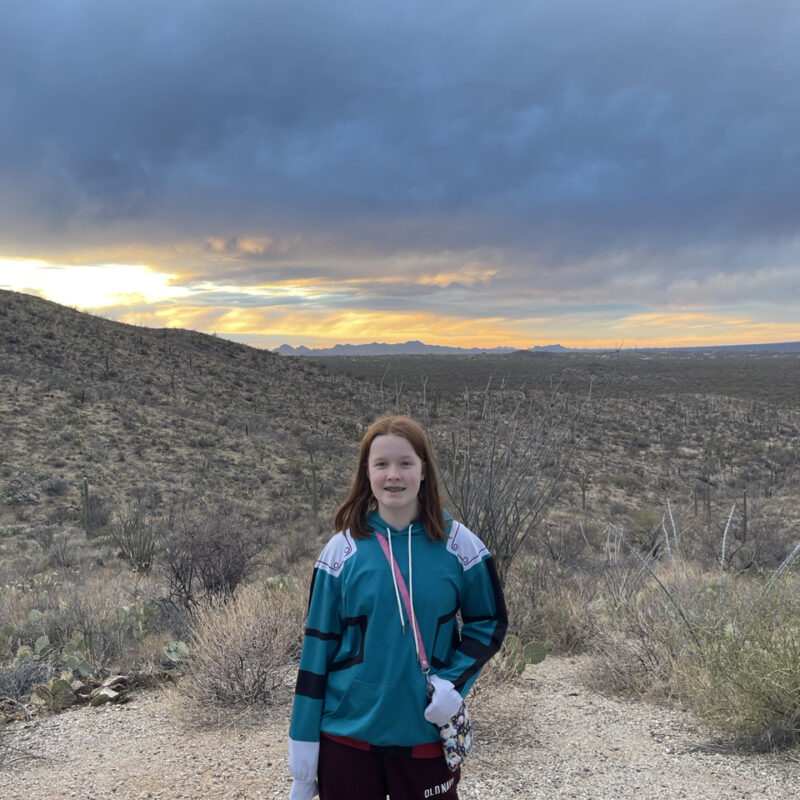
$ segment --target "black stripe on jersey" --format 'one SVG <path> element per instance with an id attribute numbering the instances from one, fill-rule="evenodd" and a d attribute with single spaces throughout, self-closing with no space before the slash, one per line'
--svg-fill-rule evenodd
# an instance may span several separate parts
<path id="1" fill-rule="evenodd" d="M 364 658 L 365 644 L 367 625 L 367 615 L 361 615 L 356 617 L 349 617 L 344 620 L 345 627 L 356 626 L 360 628 L 361 638 L 360 650 L 356 655 L 348 659 L 341 661 L 334 662 L 329 666 L 329 671 L 343 670 L 363 662 Z"/>
<path id="2" fill-rule="evenodd" d="M 497 650 L 492 648 L 491 643 L 487 645 L 474 637 L 464 636 L 461 641 L 459 651 L 468 656 L 476 660 L 483 660 L 482 663 L 489 659 Z"/>
<path id="3" fill-rule="evenodd" d="M 457 615 L 458 611 L 457 608 L 452 611 L 438 618 L 437 623 L 432 650 L 432 654 L 430 659 L 432 667 L 439 669 L 446 667 L 445 663 L 434 655 L 437 650 L 437 645 L 441 631 L 443 626 Z M 454 626 L 451 646 L 454 651 L 460 642 L 460 637 L 457 626 Z"/>
<path id="4" fill-rule="evenodd" d="M 508 623 L 507 611 L 501 582 L 498 575 L 495 564 L 494 559 L 490 557 L 487 561 L 487 567 L 493 589 L 495 603 L 497 611 L 498 624 L 493 634 L 492 639 L 493 653 L 498 651 L 506 634 Z"/>
<path id="5" fill-rule="evenodd" d="M 317 578 L 318 568 L 314 568 L 311 581 L 309 592 L 307 608 L 307 613 L 309 609 L 310 611 L 311 601 L 313 596 L 314 586 Z"/>
<path id="6" fill-rule="evenodd" d="M 476 658 L 475 663 L 469 667 L 453 682 L 456 689 L 460 691 L 468 680 L 479 671 L 483 666 L 499 649 L 505 636 L 508 624 L 507 613 L 502 587 L 493 558 L 491 557 L 485 561 L 493 590 L 496 612 L 497 623 L 491 637 L 490 643 L 486 645 L 471 637 L 463 637 L 459 649 L 469 655 Z M 479 651 L 479 655 L 474 654 Z"/>
<path id="7" fill-rule="evenodd" d="M 295 690 L 295 694 L 319 700 L 324 699 L 327 679 L 325 675 L 321 675 L 307 670 L 299 670 Z"/>
<path id="8" fill-rule="evenodd" d="M 464 623 L 483 622 L 481 621 L 493 620 L 495 617 L 495 615 L 487 615 L 475 617 L 468 617 L 462 615 L 462 619 Z"/>
<path id="9" fill-rule="evenodd" d="M 340 641 L 343 635 L 339 633 L 326 633 L 317 629 L 310 628 L 306 628 L 305 635 L 320 639 L 326 641 Z"/>

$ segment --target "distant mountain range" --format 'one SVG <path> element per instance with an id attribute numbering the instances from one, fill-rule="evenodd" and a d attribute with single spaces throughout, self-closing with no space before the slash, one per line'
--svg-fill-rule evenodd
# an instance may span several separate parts
<path id="1" fill-rule="evenodd" d="M 327 348 L 310 348 L 303 345 L 296 347 L 284 344 L 272 351 L 280 355 L 325 357 L 336 356 L 412 355 L 505 354 L 517 352 L 545 353 L 592 352 L 613 350 L 614 348 L 581 349 L 577 348 L 568 348 L 558 344 L 538 346 L 521 351 L 511 347 L 477 348 L 465 348 L 431 345 L 416 340 L 399 343 L 340 344 Z M 691 351 L 772 351 L 779 352 L 800 351 L 800 341 L 777 343 L 659 348 L 623 348 L 642 351 L 648 349 L 656 351 L 674 350 Z"/>
<path id="2" fill-rule="evenodd" d="M 284 344 L 272 351 L 281 355 L 300 356 L 334 356 L 436 354 L 443 355 L 466 354 L 505 354 L 516 352 L 517 348 L 509 347 L 481 348 L 465 348 L 431 345 L 415 340 L 402 343 L 383 343 L 375 342 L 368 344 L 353 345 L 349 344 L 338 344 L 330 348 L 309 348 L 303 345 L 296 347 Z M 560 352 L 568 350 L 559 344 L 531 348 L 531 351 Z"/>

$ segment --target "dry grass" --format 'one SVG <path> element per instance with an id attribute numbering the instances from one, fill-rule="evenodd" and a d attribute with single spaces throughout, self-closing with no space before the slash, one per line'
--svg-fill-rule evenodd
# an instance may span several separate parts
<path id="1" fill-rule="evenodd" d="M 574 566 L 570 568 L 547 557 L 528 555 L 520 558 L 514 566 L 506 584 L 506 599 L 509 616 L 509 630 L 525 641 L 540 641 L 546 644 L 549 652 L 563 654 L 582 652 L 588 648 L 596 634 L 596 612 L 594 608 L 598 587 L 598 574 Z"/>
<path id="2" fill-rule="evenodd" d="M 766 750 L 790 746 L 800 740 L 800 580 L 795 576 L 779 582 L 766 592 L 764 580 L 740 581 L 730 587 L 718 604 L 693 621 L 698 641 L 687 642 L 686 650 L 674 666 L 672 680 L 676 692 L 698 715 L 712 723 L 730 742 L 749 749 Z"/>
<path id="3" fill-rule="evenodd" d="M 180 681 L 176 691 L 178 701 L 176 708 L 182 720 L 196 724 L 215 724 L 236 718 L 243 709 L 256 710 L 275 701 L 295 671 L 302 639 L 305 608 L 305 592 L 293 581 L 269 584 L 255 583 L 242 588 L 235 597 L 218 606 L 208 606 L 196 613 L 192 627 L 194 635 L 185 677 Z"/>
<path id="4" fill-rule="evenodd" d="M 659 701 L 678 700 L 708 722 L 729 745 L 755 749 L 790 746 L 800 739 L 800 577 L 792 569 L 800 552 L 799 546 L 776 573 L 756 570 L 736 574 L 723 569 L 729 531 L 726 527 L 719 571 L 709 572 L 685 558 L 676 525 L 663 526 L 663 548 L 657 544 L 645 557 L 635 551 L 608 565 L 616 577 L 607 583 L 603 615 L 599 617 L 593 666 L 586 676 L 588 684 L 602 691 L 637 696 Z"/>

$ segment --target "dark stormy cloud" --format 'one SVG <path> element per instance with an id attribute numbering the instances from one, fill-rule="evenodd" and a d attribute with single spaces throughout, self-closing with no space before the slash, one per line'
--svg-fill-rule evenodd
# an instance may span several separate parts
<path id="1" fill-rule="evenodd" d="M 533 342 L 542 319 L 600 320 L 578 336 L 587 341 L 621 333 L 612 325 L 641 315 L 698 313 L 719 320 L 750 319 L 752 335 L 798 338 L 800 189 L 800 92 L 800 17 L 793 2 L 639 2 L 404 2 L 205 0 L 114 2 L 103 0 L 38 0 L 3 4 L 0 31 L 0 260 L 6 273 L 17 257 L 63 264 L 136 263 L 172 275 L 199 308 L 218 302 L 227 309 L 294 305 L 315 314 L 342 309 L 363 319 L 386 310 L 468 317 L 476 302 L 507 336 Z M 296 293 L 257 292 L 258 286 L 306 286 Z"/>

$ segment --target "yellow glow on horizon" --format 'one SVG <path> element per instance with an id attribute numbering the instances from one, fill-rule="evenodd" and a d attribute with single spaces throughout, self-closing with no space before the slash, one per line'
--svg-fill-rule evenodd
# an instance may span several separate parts
<path id="1" fill-rule="evenodd" d="M 183 285 L 177 283 L 189 276 L 174 268 L 164 273 L 137 263 L 80 264 L 17 258 L 0 258 L 0 287 L 37 294 L 61 304 L 107 313 L 117 320 L 156 327 L 177 327 L 230 336 L 264 347 L 276 347 L 285 342 L 323 348 L 337 343 L 402 342 L 417 339 L 427 344 L 466 347 L 530 347 L 557 343 L 570 348 L 636 348 L 747 344 L 800 340 L 800 324 L 772 321 L 744 306 L 742 310 L 708 311 L 689 308 L 667 308 L 622 316 L 608 316 L 601 309 L 563 310 L 535 316 L 525 315 L 522 297 L 515 315 L 468 318 L 466 314 L 482 311 L 481 303 L 443 306 L 441 313 L 400 308 L 384 311 L 364 310 L 375 292 L 385 304 L 388 294 L 376 284 L 397 284 L 404 296 L 421 296 L 425 286 L 475 285 L 492 281 L 497 272 L 471 265 L 451 270 L 437 264 L 428 272 L 398 272 L 331 279 L 320 276 L 270 279 L 262 283 L 236 284 L 236 276 L 221 274 Z M 237 239 L 237 248 L 255 253 L 272 245 L 268 238 Z M 222 250 L 229 244 L 220 238 L 215 245 Z"/>
<path id="2" fill-rule="evenodd" d="M 457 316 L 418 312 L 375 312 L 310 310 L 278 305 L 256 308 L 193 306 L 186 304 L 175 304 L 150 311 L 125 313 L 123 308 L 117 309 L 115 320 L 154 327 L 181 327 L 211 333 L 235 335 L 237 340 L 272 348 L 284 343 L 303 344 L 309 347 L 327 347 L 342 343 L 361 344 L 376 341 L 392 343 L 419 340 L 427 344 L 469 348 L 505 346 L 523 349 L 539 345 L 559 344 L 569 348 L 625 349 L 760 343 L 800 340 L 798 326 L 786 323 L 763 323 L 746 318 L 708 314 L 677 312 L 674 317 L 667 312 L 639 315 L 613 321 L 548 318 L 511 320 L 493 317 L 469 319 Z"/>
<path id="3" fill-rule="evenodd" d="M 13 290 L 37 294 L 60 304 L 87 309 L 98 309 L 142 303 L 151 303 L 188 297 L 188 289 L 170 284 L 176 276 L 153 271 L 142 265 L 132 264 L 64 265 L 29 259 L 0 259 L 0 286 L 7 286 Z"/>
<path id="4" fill-rule="evenodd" d="M 800 324 L 756 320 L 743 314 L 676 311 L 662 311 L 631 315 L 615 322 L 613 328 L 625 342 L 624 347 L 701 347 L 707 345 L 724 345 L 771 343 L 800 340 Z"/>
<path id="5" fill-rule="evenodd" d="M 492 347 L 522 338 L 500 318 L 471 319 L 423 313 L 357 312 L 353 311 L 335 312 L 296 310 L 278 306 L 265 309 L 189 307 L 176 305 L 147 313 L 116 314 L 115 318 L 121 321 L 155 327 L 180 327 L 222 334 L 250 335 L 273 340 L 275 347 L 284 342 L 302 337 L 309 346 L 324 346 L 340 343 L 362 343 L 375 341 L 394 342 L 418 339 L 426 343 L 468 347 Z M 534 342 L 527 344 L 520 342 L 519 346 L 532 346 Z"/>

